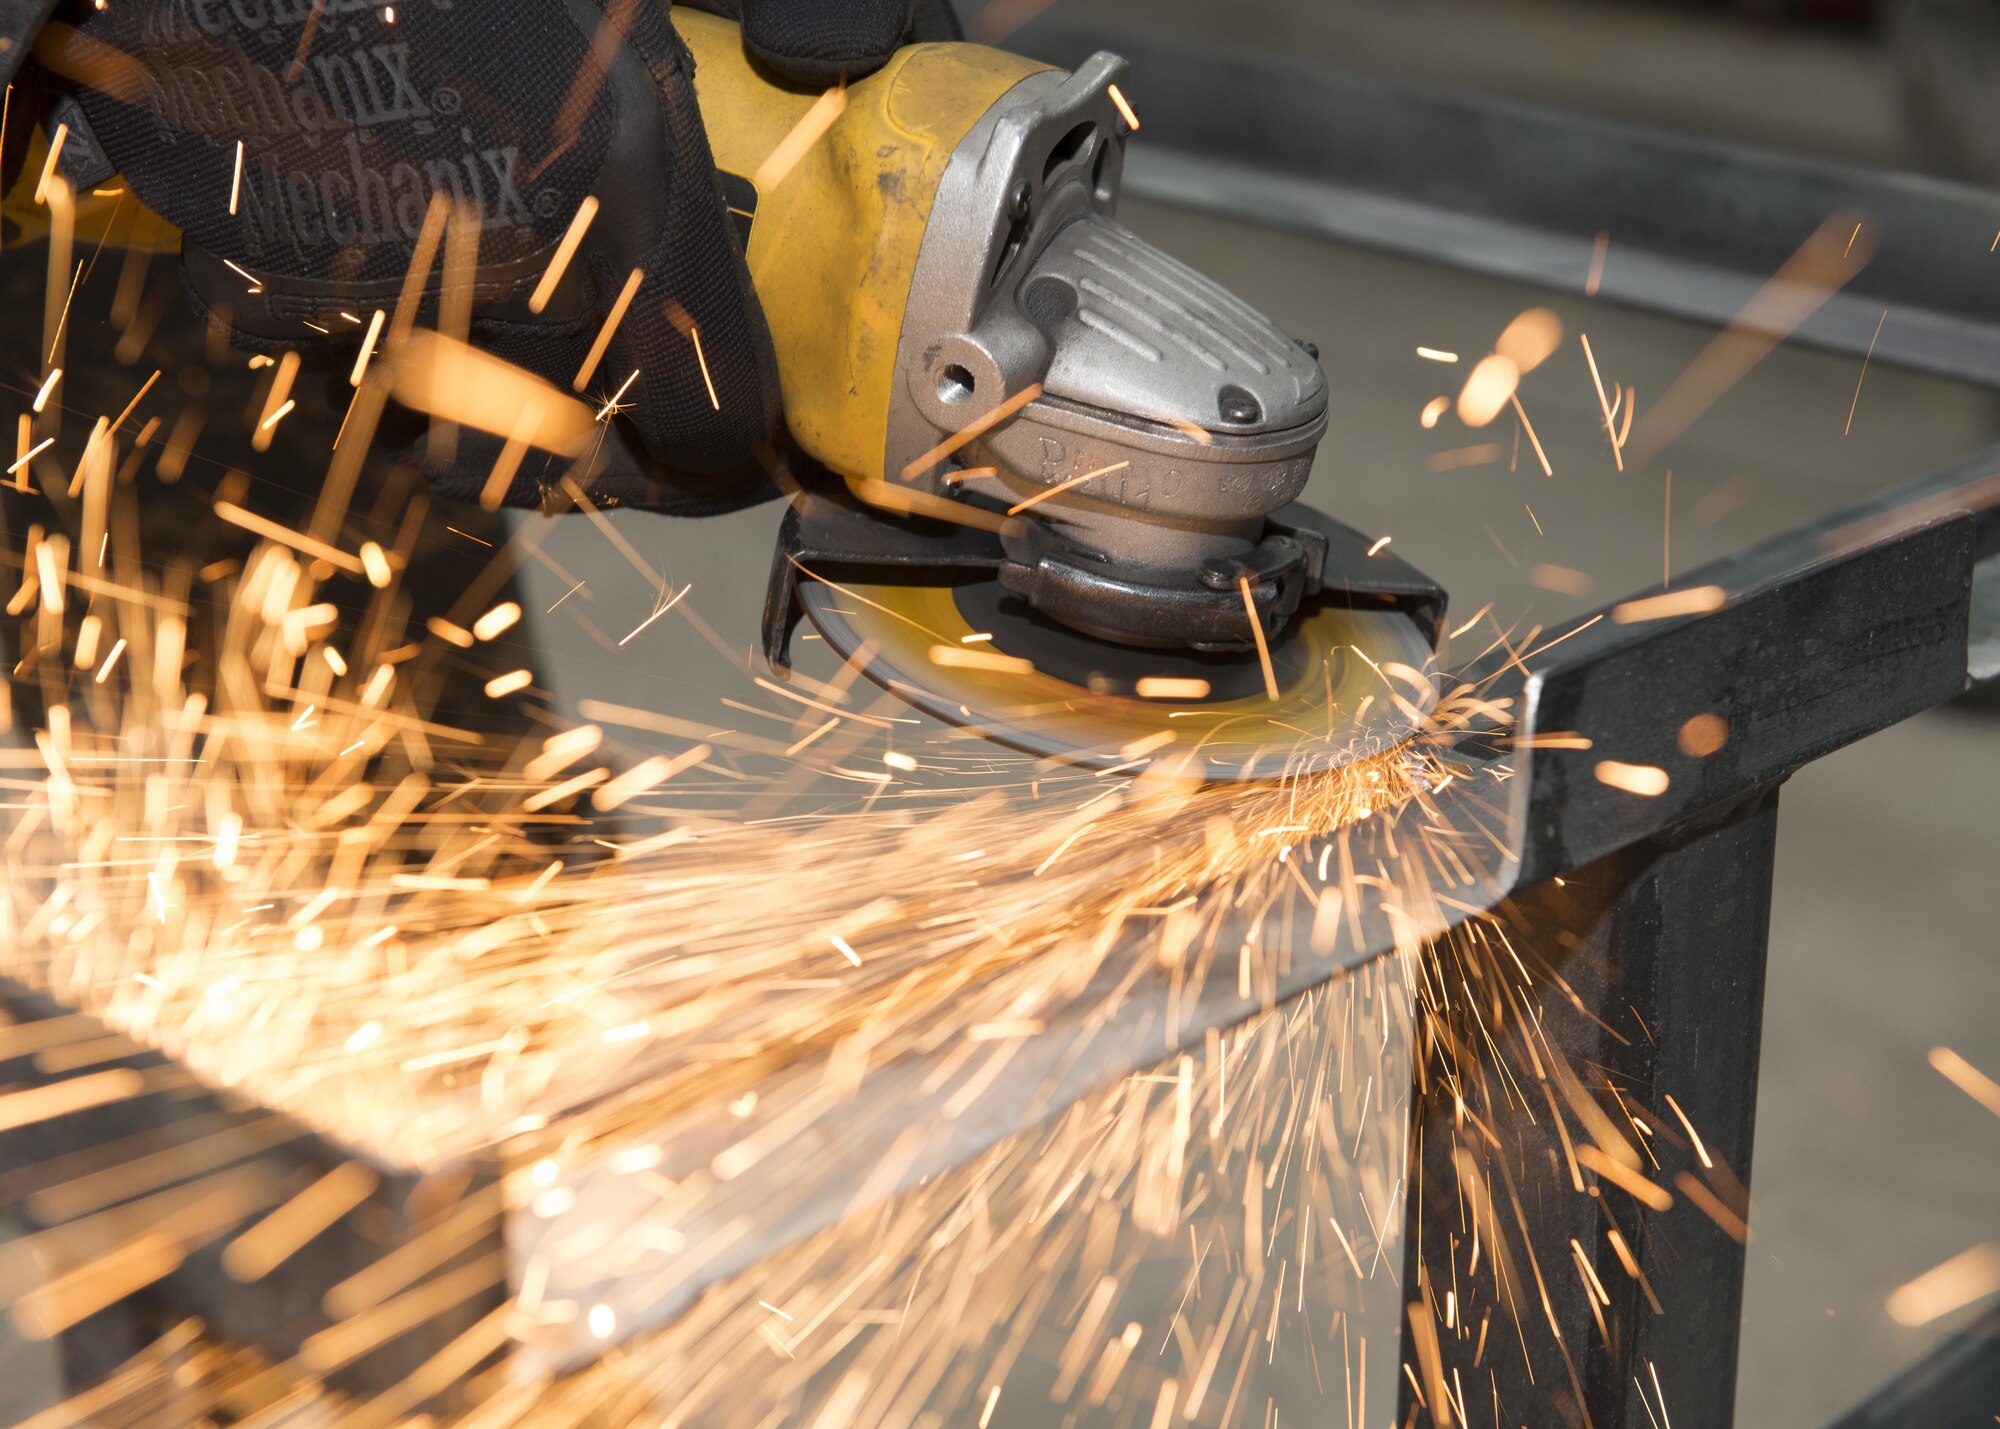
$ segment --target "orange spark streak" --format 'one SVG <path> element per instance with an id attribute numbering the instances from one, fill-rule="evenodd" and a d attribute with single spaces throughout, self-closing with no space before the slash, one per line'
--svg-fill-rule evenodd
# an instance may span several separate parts
<path id="1" fill-rule="evenodd" d="M 350 386 L 359 388 L 364 377 L 386 318 L 386 310 L 378 309 L 373 312 L 365 333 L 364 340 L 349 377 Z"/>
<path id="2" fill-rule="evenodd" d="M 563 273 L 574 256 L 585 233 L 599 208 L 599 203 L 594 195 L 585 195 L 548 266 L 529 300 L 529 312 L 539 314 L 546 308 Z"/>
<path id="3" fill-rule="evenodd" d="M 759 165 L 752 177 L 752 185 L 761 194 L 768 194 L 782 183 L 796 165 L 844 113 L 848 99 L 843 85 L 828 89 L 813 103 Z"/>
<path id="4" fill-rule="evenodd" d="M 1428 470 L 1437 472 L 1490 463 L 1498 459 L 1501 449 L 1494 443 L 1482 443 L 1466 447 L 1433 454 L 1427 461 Z"/>
<path id="5" fill-rule="evenodd" d="M 932 645 L 928 653 L 930 661 L 939 666 L 975 669 L 997 673 L 1019 675 L 1033 674 L 1034 668 L 1032 662 L 1023 658 L 1004 655 L 998 652 L 952 644 L 941 644 Z"/>
<path id="6" fill-rule="evenodd" d="M 642 622 L 618 642 L 620 648 L 627 644 L 678 604 L 691 588 L 691 584 L 678 592 L 655 610 Z"/>
<path id="7" fill-rule="evenodd" d="M 1625 1166 L 1593 1144 L 1583 1143 L 1576 1148 L 1576 1161 L 1626 1191 L 1642 1203 L 1657 1211 L 1669 1210 L 1673 1203 L 1672 1195 L 1637 1172 Z"/>
<path id="8" fill-rule="evenodd" d="M 54 443 L 54 437 L 44 439 L 24 453 L 5 470 L 10 475 L 22 472 L 34 458 Z M 24 485 L 22 489 L 27 489 Z"/>
<path id="9" fill-rule="evenodd" d="M 510 600 L 495 605 L 476 619 L 471 627 L 471 632 L 478 641 L 489 641 L 513 627 L 522 617 L 522 609 L 518 603 Z"/>
<path id="10" fill-rule="evenodd" d="M 1603 760 L 1594 765 L 1594 775 L 1602 784 L 1642 797 L 1655 797 L 1665 792 L 1670 784 L 1668 773 L 1656 766 L 1632 764 L 1611 760 Z"/>
<path id="11" fill-rule="evenodd" d="M 1988 1243 L 1975 1245 L 1900 1286 L 1887 1297 L 1885 1309 L 1897 1323 L 1914 1328 L 2000 1290 L 2000 1244 Z"/>
<path id="12" fill-rule="evenodd" d="M 1212 688 L 1206 679 L 1162 676 L 1145 676 L 1136 681 L 1135 692 L 1141 698 L 1171 700 L 1198 700 L 1206 697 Z"/>
<path id="13" fill-rule="evenodd" d="M 1594 356 L 1586 334 L 1578 333 L 1585 354 L 1604 421 L 1604 425 L 1612 447 L 1616 469 L 1621 472 L 1625 469 L 1620 438 Z"/>
<path id="14" fill-rule="evenodd" d="M 652 756 L 606 782 L 592 793 L 592 806 L 601 812 L 613 811 L 640 794 L 647 792 L 706 759 L 714 752 L 711 745 L 704 742 L 676 756 Z"/>
<path id="15" fill-rule="evenodd" d="M 1631 624 L 1711 612 L 1722 608 L 1727 602 L 1727 593 L 1721 586 L 1704 585 L 1623 602 L 1612 609 L 1612 620 L 1618 624 Z"/>
<path id="16" fill-rule="evenodd" d="M 1844 437 L 1851 433 L 1851 428 L 1861 389 L 1872 353 L 1886 319 L 1888 309 L 1884 308 L 1865 354 L 1843 430 Z"/>
<path id="17" fill-rule="evenodd" d="M 1693 1124 L 1671 1094 L 1667 1094 L 1665 1100 L 1686 1131 L 1699 1159 L 1705 1168 L 1713 1168 L 1714 1163 Z"/>
<path id="18" fill-rule="evenodd" d="M 1739 1243 L 1748 1243 L 1749 1229 L 1746 1222 L 1691 1173 L 1683 1171 L 1675 1177 L 1675 1185 L 1723 1231 Z"/>
<path id="19" fill-rule="evenodd" d="M 1598 284 L 1604 281 L 1604 256 L 1612 244 L 1612 230 L 1608 228 L 1598 228 L 1598 234 L 1590 246 L 1590 274 L 1584 278 L 1584 296 L 1591 299 L 1598 295 Z"/>
<path id="20" fill-rule="evenodd" d="M 1108 94 L 1130 130 L 1136 133 L 1140 127 L 1136 114 L 1117 84 L 1113 83 L 1108 86 Z"/>
<path id="21" fill-rule="evenodd" d="M 634 268 L 630 273 L 619 295 L 601 326 L 591 347 L 572 382 L 572 391 L 583 392 L 604 356 L 644 277 L 642 269 Z"/>
<path id="22" fill-rule="evenodd" d="M 1267 698 L 1274 703 L 1278 701 L 1280 695 L 1268 646 L 1247 575 L 1239 575 L 1238 584 L 1258 656 Z"/>
<path id="23" fill-rule="evenodd" d="M 690 321 L 689 326 L 689 335 L 713 410 L 720 411 L 719 401 L 702 348 L 698 327 Z"/>
<path id="24" fill-rule="evenodd" d="M 1865 229 L 1852 236 L 1839 232 L 1851 226 L 1852 215 L 1836 214 L 1826 220 L 1772 276 L 1657 400 L 1634 439 L 1640 466 L 1657 454 L 1864 268 L 1875 252 L 1874 233 Z"/>
<path id="25" fill-rule="evenodd" d="M 1546 477 L 1553 477 L 1552 467 L 1533 427 L 1519 401 L 1517 393 L 1510 393 L 1509 398 L 1537 457 Z"/>
<path id="26" fill-rule="evenodd" d="M 38 205 L 45 203 L 52 177 L 56 174 L 57 165 L 69 131 L 66 122 L 57 124 L 32 200 Z"/>
<path id="27" fill-rule="evenodd" d="M 236 1238 L 223 1252 L 220 1265 L 231 1279 L 244 1283 L 255 1282 L 271 1272 L 314 1237 L 367 1200 L 379 1183 L 378 1174 L 362 1162 L 350 1161 L 333 1168 Z"/>
<path id="28" fill-rule="evenodd" d="M 1458 398 L 1457 413 L 1462 423 L 1474 429 L 1487 426 L 1514 397 L 1521 373 L 1513 359 L 1495 353 L 1481 359 L 1470 372 Z"/>
<path id="29" fill-rule="evenodd" d="M 1950 1048 L 1939 1046 L 1931 1049 L 1928 1058 L 1930 1065 L 1967 1095 L 1996 1116 L 2000 1116 L 2000 1084 Z"/>
<path id="30" fill-rule="evenodd" d="M 0 1093 L 0 1131 L 9 1131 L 45 1120 L 136 1096 L 144 1089 L 145 1080 L 140 1072 L 127 1068 L 109 1070 L 46 1085 Z"/>
<path id="31" fill-rule="evenodd" d="M 213 508 L 217 517 L 273 541 L 327 561 L 353 574 L 363 574 L 363 566 L 360 561 L 330 544 L 305 535 L 227 501 L 217 501 Z"/>
<path id="32" fill-rule="evenodd" d="M 114 421 L 109 429 L 110 435 L 115 435 L 125 421 L 132 413 L 161 376 L 161 369 L 156 369 Z"/>
<path id="33" fill-rule="evenodd" d="M 1066 480 L 1053 486 L 1042 489 L 1009 508 L 1007 514 L 1011 516 L 1017 515 L 1041 502 L 1068 491 L 1096 477 L 1127 468 L 1130 464 L 1129 460 L 1123 460 Z"/>
<path id="34" fill-rule="evenodd" d="M 1593 585 L 1592 579 L 1587 573 L 1570 568 L 1547 563 L 1539 563 L 1529 568 L 1529 582 L 1538 588 L 1574 596 L 1583 596 L 1589 593 Z"/>

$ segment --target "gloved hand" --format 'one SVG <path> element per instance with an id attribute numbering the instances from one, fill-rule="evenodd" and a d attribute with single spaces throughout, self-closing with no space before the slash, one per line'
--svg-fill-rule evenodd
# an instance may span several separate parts
<path id="1" fill-rule="evenodd" d="M 962 39 L 963 35 L 946 0 L 770 0 L 741 0 L 740 8 L 730 0 L 692 0 L 695 8 L 740 19 L 746 49 L 765 65 L 796 84 L 823 88 L 862 77 L 880 67 L 897 48 L 909 43 Z"/>
<path id="2" fill-rule="evenodd" d="M 625 310 L 585 392 L 604 398 L 636 370 L 614 420 L 630 459 L 599 474 L 594 499 L 695 515 L 736 508 L 773 493 L 754 453 L 782 429 L 776 361 L 720 188 L 694 96 L 691 59 L 658 0 L 403 0 L 391 9 L 374 0 L 190 0 L 106 5 L 69 0 L 35 40 L 54 121 L 70 125 L 61 163 L 79 186 L 121 173 L 140 199 L 182 230 L 185 285 L 196 309 L 253 350 L 359 344 L 374 310 L 392 311 L 436 193 L 479 222 L 470 340 L 568 389 L 621 298 Z M 956 36 L 943 0 L 747 0 L 742 15 L 745 43 L 757 58 L 800 85 L 816 88 L 871 72 L 905 41 Z M 454 443 L 455 461 L 427 472 L 443 493 L 469 498 L 484 486 L 498 442 Z M 600 205 L 547 305 L 531 312 L 529 300 L 587 196 Z M 549 464 L 524 463 L 505 498 L 510 505 L 539 504 Z M 419 321 L 436 323 L 444 269 L 432 266 Z"/>

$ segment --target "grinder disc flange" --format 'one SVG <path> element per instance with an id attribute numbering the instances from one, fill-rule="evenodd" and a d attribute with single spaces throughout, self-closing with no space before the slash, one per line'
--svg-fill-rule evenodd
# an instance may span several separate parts
<path id="1" fill-rule="evenodd" d="M 1386 752 L 1416 733 L 1437 700 L 1427 628 L 1396 610 L 1361 610 L 1331 601 L 1308 604 L 1269 648 L 1279 698 L 1268 698 L 1258 657 L 1128 647 L 1091 639 L 1038 616 L 988 578 L 936 585 L 806 579 L 799 583 L 799 599 L 813 625 L 839 656 L 859 660 L 867 676 L 933 717 L 1029 753 L 1101 769 L 1143 760 L 1209 781 L 1267 779 L 1345 764 Z M 1164 680 L 1206 683 L 1206 696 L 1141 697 L 1141 682 Z"/>

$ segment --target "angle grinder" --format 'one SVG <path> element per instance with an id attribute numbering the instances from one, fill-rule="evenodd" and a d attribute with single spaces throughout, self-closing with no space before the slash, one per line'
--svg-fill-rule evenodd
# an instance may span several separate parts
<path id="1" fill-rule="evenodd" d="M 1309 732 L 1321 763 L 1365 756 L 1410 734 L 1434 697 L 1426 675 L 1446 601 L 1437 584 L 1359 533 L 1297 502 L 1327 424 L 1327 388 L 1314 351 L 1214 282 L 1156 249 L 1114 220 L 1132 114 L 1120 88 L 1124 62 L 1101 52 L 1071 74 L 969 43 L 915 45 L 845 91 L 841 114 L 767 193 L 751 177 L 822 96 L 783 88 L 753 64 L 728 21 L 679 9 L 673 20 L 695 56 L 697 95 L 775 343 L 788 423 L 799 446 L 844 482 L 798 493 L 781 526 L 764 617 L 765 655 L 782 672 L 801 612 L 836 651 L 927 712 L 1030 751 L 1103 765 L 1176 743 L 1212 778 L 1275 776 Z"/>

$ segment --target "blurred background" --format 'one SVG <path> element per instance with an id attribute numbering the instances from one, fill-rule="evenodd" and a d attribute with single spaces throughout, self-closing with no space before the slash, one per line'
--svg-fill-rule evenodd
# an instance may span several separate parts
<path id="1" fill-rule="evenodd" d="M 1192 43 L 1258 49 L 1457 93 L 1539 105 L 1701 137 L 1772 146 L 1827 159 L 1984 180 L 2000 177 L 1999 13 L 1983 0 L 1491 0 L 1126 0 L 992 0 L 985 7 L 961 6 L 975 33 L 1026 28 L 1045 12 L 1164 34 Z"/>

